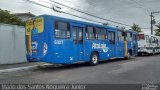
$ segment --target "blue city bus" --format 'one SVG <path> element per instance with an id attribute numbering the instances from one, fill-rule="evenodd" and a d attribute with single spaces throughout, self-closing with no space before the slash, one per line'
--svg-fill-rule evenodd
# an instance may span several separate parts
<path id="1" fill-rule="evenodd" d="M 138 55 L 137 54 L 137 43 L 136 36 L 137 38 L 137 33 L 132 30 L 123 30 L 118 28 L 106 26 L 98 24 L 91 23 L 85 22 L 59 17 L 47 15 L 42 15 L 31 19 L 26 22 L 26 56 L 28 61 L 30 62 L 34 61 L 39 62 L 44 62 L 58 64 L 69 64 L 80 63 L 85 62 L 90 64 L 91 65 L 96 65 L 100 61 L 108 60 L 118 58 L 124 58 L 128 59 L 132 56 Z"/>

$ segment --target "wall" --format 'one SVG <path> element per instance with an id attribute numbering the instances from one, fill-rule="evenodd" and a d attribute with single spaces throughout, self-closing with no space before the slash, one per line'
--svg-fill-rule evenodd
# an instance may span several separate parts
<path id="1" fill-rule="evenodd" d="M 26 62 L 25 53 L 25 28 L 22 26 L 13 25 L 5 24 L 1 24 L 0 22 L 0 64 L 8 64 L 19 63 Z"/>

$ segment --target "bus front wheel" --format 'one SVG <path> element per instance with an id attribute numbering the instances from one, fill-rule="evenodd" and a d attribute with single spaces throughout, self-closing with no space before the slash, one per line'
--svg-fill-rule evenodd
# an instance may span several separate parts
<path id="1" fill-rule="evenodd" d="M 93 52 L 90 57 L 90 62 L 88 63 L 92 66 L 94 66 L 98 64 L 98 58 L 99 60 L 98 55 L 96 52 Z"/>

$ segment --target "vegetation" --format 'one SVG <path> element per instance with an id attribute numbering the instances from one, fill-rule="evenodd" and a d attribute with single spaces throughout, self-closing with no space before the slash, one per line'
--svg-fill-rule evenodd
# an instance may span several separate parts
<path id="1" fill-rule="evenodd" d="M 142 31 L 139 25 L 134 23 L 131 27 L 132 29 L 133 30 L 139 33 L 139 32 L 143 32 Z"/>
<path id="2" fill-rule="evenodd" d="M 155 30 L 155 35 L 160 36 L 160 23 L 156 24 L 158 25 L 154 25 L 158 28 L 156 29 Z"/>
<path id="3" fill-rule="evenodd" d="M 103 23 L 104 26 L 109 26 L 111 24 L 107 23 Z"/>
<path id="4" fill-rule="evenodd" d="M 4 10 L 0 9 L 0 23 L 11 24 L 24 26 L 25 24 L 25 22 L 24 22 L 19 18 L 16 16 L 12 14 L 10 14 L 10 11 L 6 10 Z"/>

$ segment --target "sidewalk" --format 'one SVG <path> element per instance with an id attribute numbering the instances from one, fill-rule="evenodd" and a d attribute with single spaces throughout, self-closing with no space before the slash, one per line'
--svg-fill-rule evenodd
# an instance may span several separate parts
<path id="1" fill-rule="evenodd" d="M 39 66 L 42 66 L 46 64 L 47 63 L 39 62 L 24 62 L 24 63 L 10 64 L 0 65 L 0 73 L 12 72 L 16 71 L 25 70 L 32 69 L 36 69 L 38 65 Z"/>

